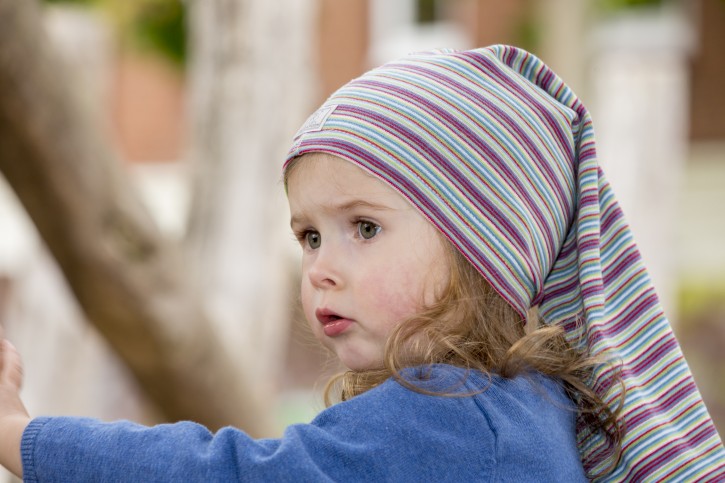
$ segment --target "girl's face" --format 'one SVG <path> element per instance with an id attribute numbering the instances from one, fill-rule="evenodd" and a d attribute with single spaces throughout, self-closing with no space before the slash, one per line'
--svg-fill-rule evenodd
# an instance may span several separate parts
<path id="1" fill-rule="evenodd" d="M 288 177 L 288 196 L 291 212 L 291 226 L 303 249 L 302 266 L 301 298 L 305 316 L 315 336 L 339 357 L 345 366 L 354 371 L 381 367 L 386 338 L 397 325 L 433 302 L 444 287 L 448 276 L 446 249 L 436 229 L 406 200 L 386 184 L 349 162 L 327 154 L 309 154 L 300 159 Z"/>

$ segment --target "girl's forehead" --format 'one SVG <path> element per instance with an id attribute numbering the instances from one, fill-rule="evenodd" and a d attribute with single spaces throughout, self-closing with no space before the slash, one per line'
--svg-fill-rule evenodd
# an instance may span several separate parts
<path id="1" fill-rule="evenodd" d="M 332 155 L 324 153 L 312 153 L 302 156 L 289 166 L 285 174 L 287 184 L 288 200 L 293 204 L 305 200 L 314 200 L 330 205 L 347 203 L 357 205 L 370 204 L 381 204 L 397 210 L 409 210 L 413 208 L 412 204 L 403 196 L 386 182 L 368 172 L 351 161 Z"/>
<path id="2" fill-rule="evenodd" d="M 352 180 L 362 182 L 366 185 L 374 185 L 379 184 L 387 186 L 387 184 L 375 176 L 355 164 L 343 158 L 326 153 L 318 153 L 316 152 L 303 155 L 293 161 L 287 168 L 285 172 L 285 179 L 287 184 L 294 179 L 309 181 L 311 177 L 319 181 L 324 180 L 331 182 L 340 181 L 344 182 Z"/>

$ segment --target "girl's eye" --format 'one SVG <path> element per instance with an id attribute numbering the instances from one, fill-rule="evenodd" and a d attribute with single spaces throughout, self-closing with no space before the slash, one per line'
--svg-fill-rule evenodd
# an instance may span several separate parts
<path id="1" fill-rule="evenodd" d="M 313 231 L 308 231 L 305 235 L 305 239 L 307 244 L 310 248 L 315 249 L 319 248 L 321 244 L 321 236 L 319 232 Z"/>
<path id="2" fill-rule="evenodd" d="M 361 221 L 357 223 L 358 233 L 362 239 L 371 239 L 377 235 L 380 231 L 381 227 L 371 222 L 365 221 Z"/>

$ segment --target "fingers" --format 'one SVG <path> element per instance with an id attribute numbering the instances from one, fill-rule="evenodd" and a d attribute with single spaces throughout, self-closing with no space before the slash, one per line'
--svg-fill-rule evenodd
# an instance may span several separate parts
<path id="1" fill-rule="evenodd" d="M 7 340 L 2 339 L 0 343 L 0 384 L 5 385 L 9 385 L 18 390 L 21 388 L 23 379 L 23 370 L 20 355 L 13 345 Z"/>

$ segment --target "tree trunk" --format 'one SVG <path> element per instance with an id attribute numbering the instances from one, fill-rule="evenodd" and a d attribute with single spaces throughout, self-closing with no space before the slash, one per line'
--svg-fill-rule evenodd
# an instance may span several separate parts
<path id="1" fill-rule="evenodd" d="M 188 277 L 178 248 L 163 238 L 134 192 L 90 107 L 74 88 L 71 73 L 56 59 L 43 32 L 39 6 L 35 1 L 0 0 L 0 169 L 10 183 L 63 272 L 86 315 L 128 365 L 144 389 L 169 420 L 193 419 L 214 429 L 229 424 L 238 426 L 257 436 L 269 433 L 264 411 L 254 405 L 238 369 L 221 346 L 204 310 L 201 295 Z"/>
<path id="2" fill-rule="evenodd" d="M 293 250 L 297 250 L 289 231 L 287 209 L 280 178 L 282 161 L 296 129 L 301 125 L 316 99 L 312 92 L 314 67 L 311 63 L 312 29 L 316 3 L 297 0 L 198 0 L 190 3 L 192 61 L 190 70 L 192 125 L 191 155 L 196 179 L 187 245 L 212 303 L 211 308 L 230 351 L 234 351 L 241 365 L 249 369 L 248 377 L 261 397 L 268 398 L 273 392 L 284 360 L 290 316 L 292 312 L 291 282 L 294 278 Z"/>

